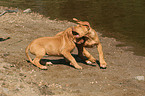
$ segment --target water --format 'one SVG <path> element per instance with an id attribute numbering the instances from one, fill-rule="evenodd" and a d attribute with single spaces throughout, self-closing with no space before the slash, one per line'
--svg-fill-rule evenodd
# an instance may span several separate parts
<path id="1" fill-rule="evenodd" d="M 103 36 L 111 37 L 115 38 L 119 41 L 121 41 L 125 43 L 122 45 L 117 45 L 120 46 L 124 46 L 126 45 L 134 47 L 130 50 L 134 51 L 134 54 L 139 55 L 145 56 L 145 4 L 144 0 L 52 0 L 10 0 L 1 0 L 0 3 L 1 6 L 13 7 L 17 7 L 21 9 L 25 9 L 30 8 L 34 11 L 44 15 L 44 16 L 49 17 L 51 18 L 49 19 L 54 19 L 67 20 L 72 21 L 72 18 L 75 17 L 81 20 L 85 20 L 90 22 L 91 26 L 96 30 L 103 34 Z"/>

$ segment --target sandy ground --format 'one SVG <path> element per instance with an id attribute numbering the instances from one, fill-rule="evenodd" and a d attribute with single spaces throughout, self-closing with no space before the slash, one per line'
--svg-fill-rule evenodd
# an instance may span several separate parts
<path id="1" fill-rule="evenodd" d="M 131 51 L 126 51 L 130 46 L 116 47 L 116 45 L 121 45 L 122 43 L 112 38 L 102 37 L 100 33 L 98 33 L 102 44 L 106 62 L 108 63 L 107 69 L 100 69 L 97 63 L 96 66 L 91 66 L 86 64 L 80 60 L 77 56 L 77 50 L 75 49 L 72 53 L 75 58 L 79 64 L 83 67 L 83 70 L 78 70 L 66 64 L 65 63 L 62 57 L 45 56 L 44 59 L 53 62 L 53 66 L 48 66 L 48 70 L 41 70 L 27 61 L 28 60 L 25 55 L 25 49 L 28 44 L 33 40 L 39 37 L 49 36 L 53 36 L 57 33 L 64 30 L 69 27 L 75 25 L 74 23 L 66 21 L 51 20 L 36 13 L 24 13 L 18 12 L 20 13 L 8 13 L 0 17 L 0 96 L 145 96 L 145 83 L 144 79 L 145 73 L 145 57 L 139 56 L 135 56 Z M 88 50 L 98 61 L 98 53 L 96 48 L 89 48 Z M 144 78 L 137 78 L 138 75 Z"/>

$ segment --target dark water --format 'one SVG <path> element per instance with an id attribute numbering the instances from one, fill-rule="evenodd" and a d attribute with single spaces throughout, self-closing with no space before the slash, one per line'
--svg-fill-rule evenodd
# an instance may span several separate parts
<path id="1" fill-rule="evenodd" d="M 34 11 L 44 15 L 47 17 L 50 17 L 50 19 L 54 19 L 67 20 L 72 21 L 72 18 L 75 17 L 81 20 L 84 20 L 89 21 L 92 27 L 97 30 L 105 36 L 110 37 L 116 38 L 119 41 L 121 41 L 125 43 L 122 45 L 117 45 L 119 46 L 123 46 L 128 45 L 134 47 L 128 50 L 133 50 L 135 54 L 145 56 L 145 1 L 143 0 L 1 0 L 0 3 L 1 6 L 13 7 L 17 7 L 21 9 L 31 8 L 33 12 Z"/>

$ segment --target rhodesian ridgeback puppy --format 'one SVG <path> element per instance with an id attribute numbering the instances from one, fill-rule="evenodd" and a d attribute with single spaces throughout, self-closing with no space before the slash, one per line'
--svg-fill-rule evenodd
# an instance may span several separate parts
<path id="1" fill-rule="evenodd" d="M 85 60 L 85 61 L 87 64 L 92 64 L 92 62 L 96 62 L 96 59 L 84 48 L 86 47 L 90 47 L 97 46 L 98 51 L 99 55 L 100 65 L 101 68 L 106 68 L 107 64 L 104 59 L 102 48 L 102 46 L 99 40 L 99 38 L 96 31 L 90 27 L 90 26 L 89 22 L 85 21 L 81 21 L 75 18 L 72 19 L 77 22 L 79 24 L 85 26 L 89 26 L 89 34 L 87 35 L 87 39 L 85 39 L 85 42 L 80 44 L 76 43 L 76 44 L 78 51 L 78 55 L 81 59 Z M 87 60 L 86 60 L 85 59 L 83 55 L 83 54 L 89 59 Z"/>
<path id="2" fill-rule="evenodd" d="M 30 61 L 31 63 L 35 65 L 41 69 L 47 69 L 47 67 L 42 65 L 39 63 L 41 58 L 45 55 L 48 54 L 46 55 L 60 56 L 64 56 L 69 62 L 70 60 L 70 64 L 72 64 L 75 68 L 80 69 L 82 69 L 82 67 L 78 65 L 76 61 L 73 56 L 72 56 L 70 52 L 76 47 L 75 44 L 78 41 L 76 40 L 82 37 L 88 33 L 88 27 L 80 25 L 82 26 L 79 26 L 79 25 L 77 26 L 71 27 L 62 32 L 59 32 L 62 34 L 59 34 L 53 37 L 43 37 L 33 40 L 27 47 L 25 51 L 26 55 Z M 28 54 L 28 49 L 30 52 L 30 53 L 36 56 L 32 62 L 32 60 Z"/>

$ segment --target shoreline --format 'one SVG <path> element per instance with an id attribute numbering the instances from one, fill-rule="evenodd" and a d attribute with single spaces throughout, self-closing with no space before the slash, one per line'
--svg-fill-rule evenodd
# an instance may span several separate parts
<path id="1" fill-rule="evenodd" d="M 1 51 L 0 52 L 0 94 L 3 95 L 11 95 L 13 96 L 18 95 L 27 96 L 30 94 L 33 96 L 75 96 L 118 96 L 116 95 L 125 96 L 141 96 L 145 95 L 144 88 L 145 90 L 144 84 L 144 80 L 137 80 L 136 77 L 139 76 L 145 76 L 145 70 L 144 72 L 145 67 L 144 63 L 145 61 L 145 57 L 141 56 L 137 56 L 132 53 L 134 52 L 128 51 L 124 51 L 129 48 L 128 46 L 122 47 L 115 47 L 119 44 L 122 44 L 122 42 L 117 41 L 114 38 L 102 37 L 101 33 L 98 33 L 99 38 L 103 47 L 103 50 L 106 62 L 108 63 L 108 68 L 103 70 L 99 68 L 98 64 L 95 66 L 90 66 L 83 63 L 76 55 L 75 58 L 79 64 L 83 67 L 83 70 L 77 70 L 72 67 L 68 65 L 64 64 L 64 61 L 62 57 L 52 57 L 50 56 L 45 59 L 47 59 L 54 62 L 53 66 L 48 66 L 48 70 L 41 70 L 26 61 L 29 59 L 27 59 L 24 52 L 27 45 L 33 40 L 40 37 L 47 36 L 53 36 L 57 33 L 64 30 L 69 27 L 76 24 L 68 21 L 51 20 L 37 13 L 23 13 L 19 12 L 17 13 L 8 13 L 0 17 L 0 38 L 2 38 L 0 42 Z M 87 48 L 87 49 L 98 61 L 98 53 L 96 48 Z M 78 55 L 76 48 L 72 54 Z M 6 40 L 3 39 L 9 37 L 11 38 Z"/>

